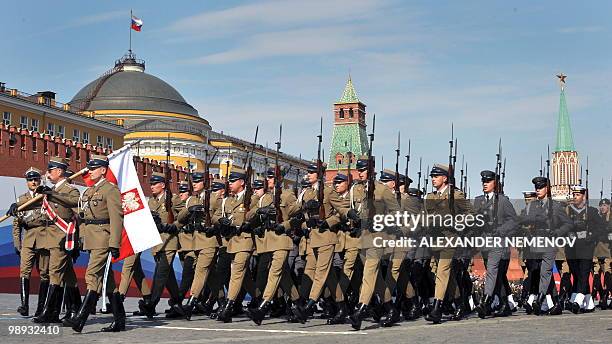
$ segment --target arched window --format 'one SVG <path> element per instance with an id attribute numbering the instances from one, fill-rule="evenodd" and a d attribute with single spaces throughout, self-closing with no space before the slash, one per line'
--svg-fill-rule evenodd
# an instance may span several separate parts
<path id="1" fill-rule="evenodd" d="M 339 117 L 340 119 L 344 119 L 344 111 L 345 110 L 341 109 L 339 111 Z"/>
<path id="2" fill-rule="evenodd" d="M 355 163 L 354 158 L 354 154 L 351 152 L 347 152 L 346 154 L 348 161 L 350 164 L 354 164 Z"/>
<path id="3" fill-rule="evenodd" d="M 349 118 L 354 118 L 354 114 L 353 109 L 349 109 Z"/>
<path id="4" fill-rule="evenodd" d="M 341 165 L 343 161 L 344 156 L 343 155 L 342 153 L 337 153 L 336 156 L 336 161 L 338 165 Z"/>

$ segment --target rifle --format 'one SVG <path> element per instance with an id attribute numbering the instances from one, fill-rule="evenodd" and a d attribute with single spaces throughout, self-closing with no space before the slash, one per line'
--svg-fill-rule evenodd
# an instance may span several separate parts
<path id="1" fill-rule="evenodd" d="M 300 173 L 299 164 L 298 167 L 296 169 L 296 178 L 295 182 L 293 186 L 293 192 L 295 197 L 297 198 L 298 194 L 298 186 L 300 179 Z M 301 153 L 300 152 L 299 158 L 300 162 L 302 160 L 301 155 Z"/>
<path id="2" fill-rule="evenodd" d="M 553 212 L 552 197 L 550 179 L 550 149 L 548 144 L 547 149 L 546 171 L 547 185 L 547 196 L 548 200 L 547 204 L 548 214 L 547 213 L 548 219 L 548 224 L 550 230 L 552 226 L 554 224 L 552 223 L 553 219 Z"/>
<path id="3" fill-rule="evenodd" d="M 229 167 L 230 163 L 229 158 L 229 154 L 226 161 L 225 186 L 224 187 L 224 197 L 228 197 L 229 195 Z"/>
<path id="4" fill-rule="evenodd" d="M 427 195 L 428 183 L 428 176 L 426 173 L 424 180 L 424 182 L 423 195 Z M 428 164 L 426 171 L 427 171 L 431 170 L 429 169 L 429 165 Z"/>
<path id="5" fill-rule="evenodd" d="M 170 161 L 170 134 L 168 134 L 166 154 L 166 158 L 165 181 L 165 195 L 164 206 L 167 213 L 167 224 L 171 224 L 174 223 L 174 214 L 172 208 L 172 192 L 170 188 L 171 184 L 170 183 L 171 178 Z"/>
<path id="6" fill-rule="evenodd" d="M 265 177 L 269 166 L 268 151 L 268 142 L 266 142 L 265 150 L 264 165 L 265 166 L 264 173 L 264 194 L 268 192 L 268 186 L 267 181 Z"/>
<path id="7" fill-rule="evenodd" d="M 418 181 L 417 188 L 420 192 L 421 189 L 421 185 L 422 169 L 422 157 L 419 157 L 419 164 Z"/>
<path id="8" fill-rule="evenodd" d="M 247 212 L 250 210 L 251 203 L 251 199 L 253 192 L 252 185 L 251 181 L 253 172 L 252 165 L 252 161 L 257 140 L 258 132 L 258 125 L 256 128 L 255 138 L 252 144 L 251 151 L 249 157 L 249 152 L 247 150 L 247 157 L 246 155 L 245 165 L 248 164 L 246 167 L 245 189 L 244 200 L 244 207 Z"/>
<path id="9" fill-rule="evenodd" d="M 347 168 L 347 175 L 348 187 L 350 188 L 352 184 L 353 181 L 351 171 L 351 164 L 353 156 L 352 149 L 352 142 L 351 140 L 351 145 L 349 149 L 348 159 Z M 345 140 L 345 146 L 346 148 L 347 143 Z"/>
<path id="10" fill-rule="evenodd" d="M 404 191 L 407 195 L 408 192 L 409 186 L 410 185 L 408 173 L 409 171 L 409 167 L 411 148 L 411 142 L 409 138 L 408 151 L 406 157 L 405 177 L 404 182 Z"/>
<path id="11" fill-rule="evenodd" d="M 208 160 L 208 150 L 205 150 L 205 157 L 204 164 L 205 162 L 204 171 L 204 184 L 203 188 L 204 196 L 205 226 L 206 228 L 210 228 L 212 226 L 212 222 L 210 214 L 210 201 L 211 197 L 210 192 L 210 185 L 209 168 L 210 164 Z M 214 154 L 213 157 L 214 160 Z"/>
<path id="12" fill-rule="evenodd" d="M 604 181 L 602 176 L 601 187 L 600 196 L 600 200 L 603 199 L 603 195 Z"/>
<path id="13" fill-rule="evenodd" d="M 374 171 L 375 167 L 375 158 L 372 153 L 374 139 L 375 129 L 375 120 L 376 116 L 374 113 L 372 124 L 372 133 L 368 134 L 369 140 L 368 155 L 367 178 L 367 194 L 368 216 L 369 219 L 373 219 L 375 214 L 374 203 L 375 179 Z"/>
<path id="14" fill-rule="evenodd" d="M 586 180 L 585 185 L 586 189 L 585 194 L 585 227 L 587 232 L 588 232 L 588 228 L 589 220 L 588 216 L 589 204 L 589 158 L 587 154 L 586 167 L 586 171 L 585 169 L 586 175 Z"/>
<path id="15" fill-rule="evenodd" d="M 192 172 L 191 164 L 189 160 L 187 160 L 187 171 L 186 180 L 188 184 L 188 193 L 190 197 L 192 195 L 194 190 L 193 191 Z M 204 152 L 207 153 L 207 151 Z"/>
<path id="16" fill-rule="evenodd" d="M 449 210 L 451 215 L 455 216 L 455 211 L 454 207 L 455 203 L 454 193 L 455 189 L 455 177 L 454 164 L 456 160 L 456 151 L 457 146 L 456 143 L 456 139 L 454 139 L 454 127 L 452 123 L 451 128 L 451 139 L 449 142 L 449 172 L 448 185 L 449 191 L 448 200 Z M 455 149 L 455 155 L 453 155 L 453 146 Z"/>
<path id="17" fill-rule="evenodd" d="M 501 159 L 502 150 L 501 145 L 501 137 L 498 144 L 498 153 L 496 154 L 495 175 L 494 203 L 493 206 L 493 228 L 497 228 L 499 219 L 498 220 L 499 200 L 499 196 L 501 188 L 500 179 L 499 177 L 501 173 L 502 164 Z"/>
<path id="18" fill-rule="evenodd" d="M 506 163 L 506 159 L 504 156 L 502 172 L 501 173 L 501 178 L 500 191 L 503 195 L 504 194 L 505 178 Z"/>
<path id="19" fill-rule="evenodd" d="M 274 197 L 274 205 L 276 212 L 276 220 L 278 224 L 283 223 L 283 217 L 280 205 L 281 201 L 282 185 L 282 177 L 281 170 L 279 164 L 279 158 L 281 145 L 282 135 L 282 123 L 279 130 L 279 139 L 276 143 L 275 169 L 274 174 L 275 174 Z"/>
<path id="20" fill-rule="evenodd" d="M 319 203 L 319 220 L 323 220 L 326 218 L 325 214 L 325 210 L 323 205 L 324 199 L 324 175 L 325 171 L 321 157 L 322 149 L 321 151 L 322 141 L 322 133 L 323 119 L 321 116 L 320 127 L 320 131 L 318 137 L 317 135 L 318 141 L 317 164 L 317 177 L 318 181 L 317 182 L 318 186 L 317 195 L 317 199 Z"/>
<path id="21" fill-rule="evenodd" d="M 541 154 L 540 161 L 540 165 L 539 176 L 542 177 L 543 175 L 543 159 Z"/>
<path id="22" fill-rule="evenodd" d="M 398 132 L 398 136 L 396 152 L 395 176 L 395 183 L 394 190 L 396 198 L 398 204 L 401 204 L 400 183 L 399 168 L 400 146 L 400 132 Z"/>
<path id="23" fill-rule="evenodd" d="M 465 176 L 463 177 L 464 179 L 464 185 L 465 189 L 463 191 L 466 195 L 468 190 L 468 185 L 467 181 L 468 177 L 468 165 L 466 161 L 465 168 Z"/>
<path id="24" fill-rule="evenodd" d="M 460 173 L 460 187 L 459 187 L 463 192 L 464 186 L 464 155 L 462 154 L 461 168 Z"/>

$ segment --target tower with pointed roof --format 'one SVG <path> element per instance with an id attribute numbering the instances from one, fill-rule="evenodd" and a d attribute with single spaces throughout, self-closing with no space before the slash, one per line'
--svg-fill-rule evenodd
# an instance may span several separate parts
<path id="1" fill-rule="evenodd" d="M 356 178 L 356 172 L 355 168 L 356 160 L 362 155 L 367 154 L 368 147 L 368 143 L 366 131 L 366 105 L 359 100 L 350 75 L 349 76 L 343 92 L 339 100 L 333 106 L 334 122 L 330 148 L 326 175 L 326 179 L 330 180 L 334 175 L 340 171 L 346 173 L 350 161 L 351 173 Z"/>
<path id="2" fill-rule="evenodd" d="M 552 198 L 560 200 L 568 200 L 571 196 L 570 186 L 579 184 L 581 176 L 578 155 L 574 145 L 569 114 L 567 107 L 565 92 L 565 75 L 561 74 L 557 76 L 560 80 L 561 87 L 557 129 L 556 143 L 552 158 L 551 183 L 552 187 L 551 190 Z"/>

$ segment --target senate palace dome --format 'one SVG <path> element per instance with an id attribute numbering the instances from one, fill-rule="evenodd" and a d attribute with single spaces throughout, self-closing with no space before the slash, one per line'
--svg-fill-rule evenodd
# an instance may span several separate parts
<path id="1" fill-rule="evenodd" d="M 71 108 L 99 119 L 119 122 L 132 131 L 124 137 L 126 145 L 137 140 L 142 140 L 133 149 L 138 155 L 157 160 L 165 160 L 165 153 L 169 143 L 171 151 L 171 160 L 174 164 L 186 166 L 187 160 L 196 166 L 202 163 L 204 152 L 207 148 L 207 138 L 211 128 L 207 120 L 200 117 L 197 110 L 186 101 L 176 89 L 166 82 L 155 76 L 145 73 L 145 62 L 138 59 L 131 51 L 116 62 L 114 67 L 95 80 L 83 87 L 70 102 Z"/>

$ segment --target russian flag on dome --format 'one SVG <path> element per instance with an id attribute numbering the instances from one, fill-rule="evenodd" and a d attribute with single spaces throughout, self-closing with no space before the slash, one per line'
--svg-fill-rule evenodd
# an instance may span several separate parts
<path id="1" fill-rule="evenodd" d="M 143 24 L 143 21 L 139 18 L 138 18 L 133 15 L 131 17 L 131 28 L 136 31 L 140 32 Z"/>
<path id="2" fill-rule="evenodd" d="M 113 263 L 119 261 L 132 255 L 146 250 L 162 243 L 162 241 L 153 218 L 138 178 L 137 172 L 133 162 L 133 154 L 128 144 L 120 149 L 108 155 L 109 165 L 105 178 L 110 182 L 117 185 L 121 193 L 121 198 L 124 217 L 124 227 L 122 233 L 120 251 L 120 257 L 117 259 L 113 259 Z M 83 178 L 87 186 L 92 186 L 93 184 L 86 173 Z"/>

